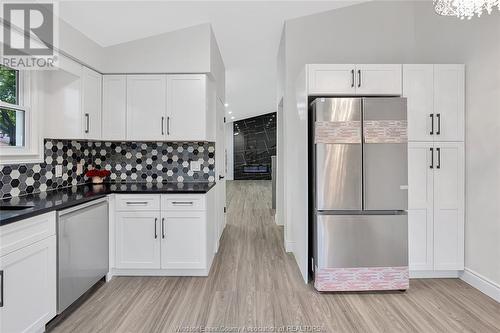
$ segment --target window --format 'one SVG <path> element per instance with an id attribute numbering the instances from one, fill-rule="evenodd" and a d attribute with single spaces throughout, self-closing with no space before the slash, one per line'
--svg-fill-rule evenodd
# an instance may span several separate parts
<path id="1" fill-rule="evenodd" d="M 38 120 L 41 119 L 37 114 L 36 110 L 32 110 L 31 105 L 35 106 L 41 103 L 33 103 L 33 98 L 39 98 L 36 90 L 31 87 L 37 88 L 32 79 L 42 75 L 35 73 L 31 73 L 27 71 L 21 71 L 1 65 L 0 66 L 0 164 L 39 162 L 42 160 L 42 141 L 39 135 L 40 134 Z"/>
<path id="2" fill-rule="evenodd" d="M 0 65 L 0 147 L 24 147 L 25 129 L 25 110 L 21 104 L 22 99 L 20 95 L 21 94 L 20 85 L 20 75 L 19 71 Z"/>

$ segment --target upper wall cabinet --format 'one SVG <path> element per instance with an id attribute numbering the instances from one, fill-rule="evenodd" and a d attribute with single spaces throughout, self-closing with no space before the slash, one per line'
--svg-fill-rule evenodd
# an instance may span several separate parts
<path id="1" fill-rule="evenodd" d="M 103 75 L 103 92 L 102 115 L 102 138 L 105 140 L 122 140 L 126 139 L 126 112 L 127 102 L 126 98 L 127 80 L 125 75 Z"/>
<path id="2" fill-rule="evenodd" d="M 167 132 L 166 107 L 166 75 L 127 75 L 127 140 L 164 140 Z"/>
<path id="3" fill-rule="evenodd" d="M 459 142 L 464 140 L 464 65 L 433 65 L 403 65 L 403 94 L 408 100 L 408 135 L 410 141 L 454 141 Z"/>
<path id="4" fill-rule="evenodd" d="M 44 111 L 44 138 L 71 139 L 100 139 L 101 135 L 101 108 L 102 76 L 98 73 L 84 67 L 68 58 L 60 56 L 60 69 L 47 72 L 44 77 L 45 106 Z"/>
<path id="5" fill-rule="evenodd" d="M 192 140 L 202 140 L 215 141 L 214 135 L 214 131 L 211 125 L 215 122 L 215 105 L 211 106 L 211 101 L 216 102 L 210 95 L 211 91 L 209 88 L 206 75 L 199 74 L 193 75 L 167 75 L 167 139 L 179 141 Z"/>
<path id="6" fill-rule="evenodd" d="M 361 96 L 388 95 L 392 95 L 396 96 L 401 95 L 402 90 L 401 75 L 401 65 L 397 64 L 313 64 L 307 65 L 308 77 L 308 91 L 309 95 L 335 96 L 349 96 L 357 95 Z"/>
<path id="7" fill-rule="evenodd" d="M 83 114 L 84 138 L 89 139 L 97 140 L 101 139 L 102 90 L 102 75 L 92 70 L 82 66 L 83 86 Z"/>
<path id="8" fill-rule="evenodd" d="M 109 140 L 148 140 L 191 141 L 195 140 L 206 141 L 215 141 L 215 86 L 209 78 L 204 74 L 154 75 L 105 75 L 103 82 L 103 138 Z"/>

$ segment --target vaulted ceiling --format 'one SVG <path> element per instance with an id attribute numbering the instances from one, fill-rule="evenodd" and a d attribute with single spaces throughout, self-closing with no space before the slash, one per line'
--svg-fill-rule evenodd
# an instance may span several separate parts
<path id="1" fill-rule="evenodd" d="M 351 5 L 361 1 L 141 1 L 65 1 L 60 4 L 59 10 L 61 18 L 91 39 L 104 47 L 180 29 L 204 23 L 211 23 L 219 45 L 226 67 L 226 97 L 228 105 L 229 119 L 233 116 L 238 119 L 274 111 L 276 107 L 276 58 L 281 33 L 284 21 L 290 19 Z"/>

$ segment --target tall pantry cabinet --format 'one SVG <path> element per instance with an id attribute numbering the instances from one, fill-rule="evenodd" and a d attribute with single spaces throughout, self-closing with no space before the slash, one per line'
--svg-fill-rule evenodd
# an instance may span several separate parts
<path id="1" fill-rule="evenodd" d="M 464 65 L 415 65 L 403 65 L 403 96 L 408 99 L 408 131 L 409 147 L 408 151 L 409 165 L 408 176 L 409 194 L 409 255 L 410 271 L 456 271 L 464 269 L 464 120 Z"/>

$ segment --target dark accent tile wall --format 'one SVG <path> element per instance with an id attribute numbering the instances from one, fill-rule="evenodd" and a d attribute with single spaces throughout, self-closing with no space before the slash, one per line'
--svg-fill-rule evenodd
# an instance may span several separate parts
<path id="1" fill-rule="evenodd" d="M 271 156 L 276 155 L 276 112 L 263 115 L 235 122 L 233 126 L 234 150 L 234 180 L 271 179 Z"/>
<path id="2" fill-rule="evenodd" d="M 118 182 L 170 182 L 215 181 L 215 143 L 209 142 L 95 142 L 60 140 L 47 139 L 44 144 L 45 150 L 43 163 L 6 165 L 0 166 L 0 198 L 8 198 L 81 184 L 88 181 L 85 176 L 76 174 L 78 163 L 83 162 L 84 173 L 90 166 L 111 171 L 110 180 Z M 194 160 L 199 160 L 201 165 L 200 171 L 191 171 L 189 163 Z M 62 177 L 55 177 L 55 168 L 56 164 L 62 164 Z"/>

